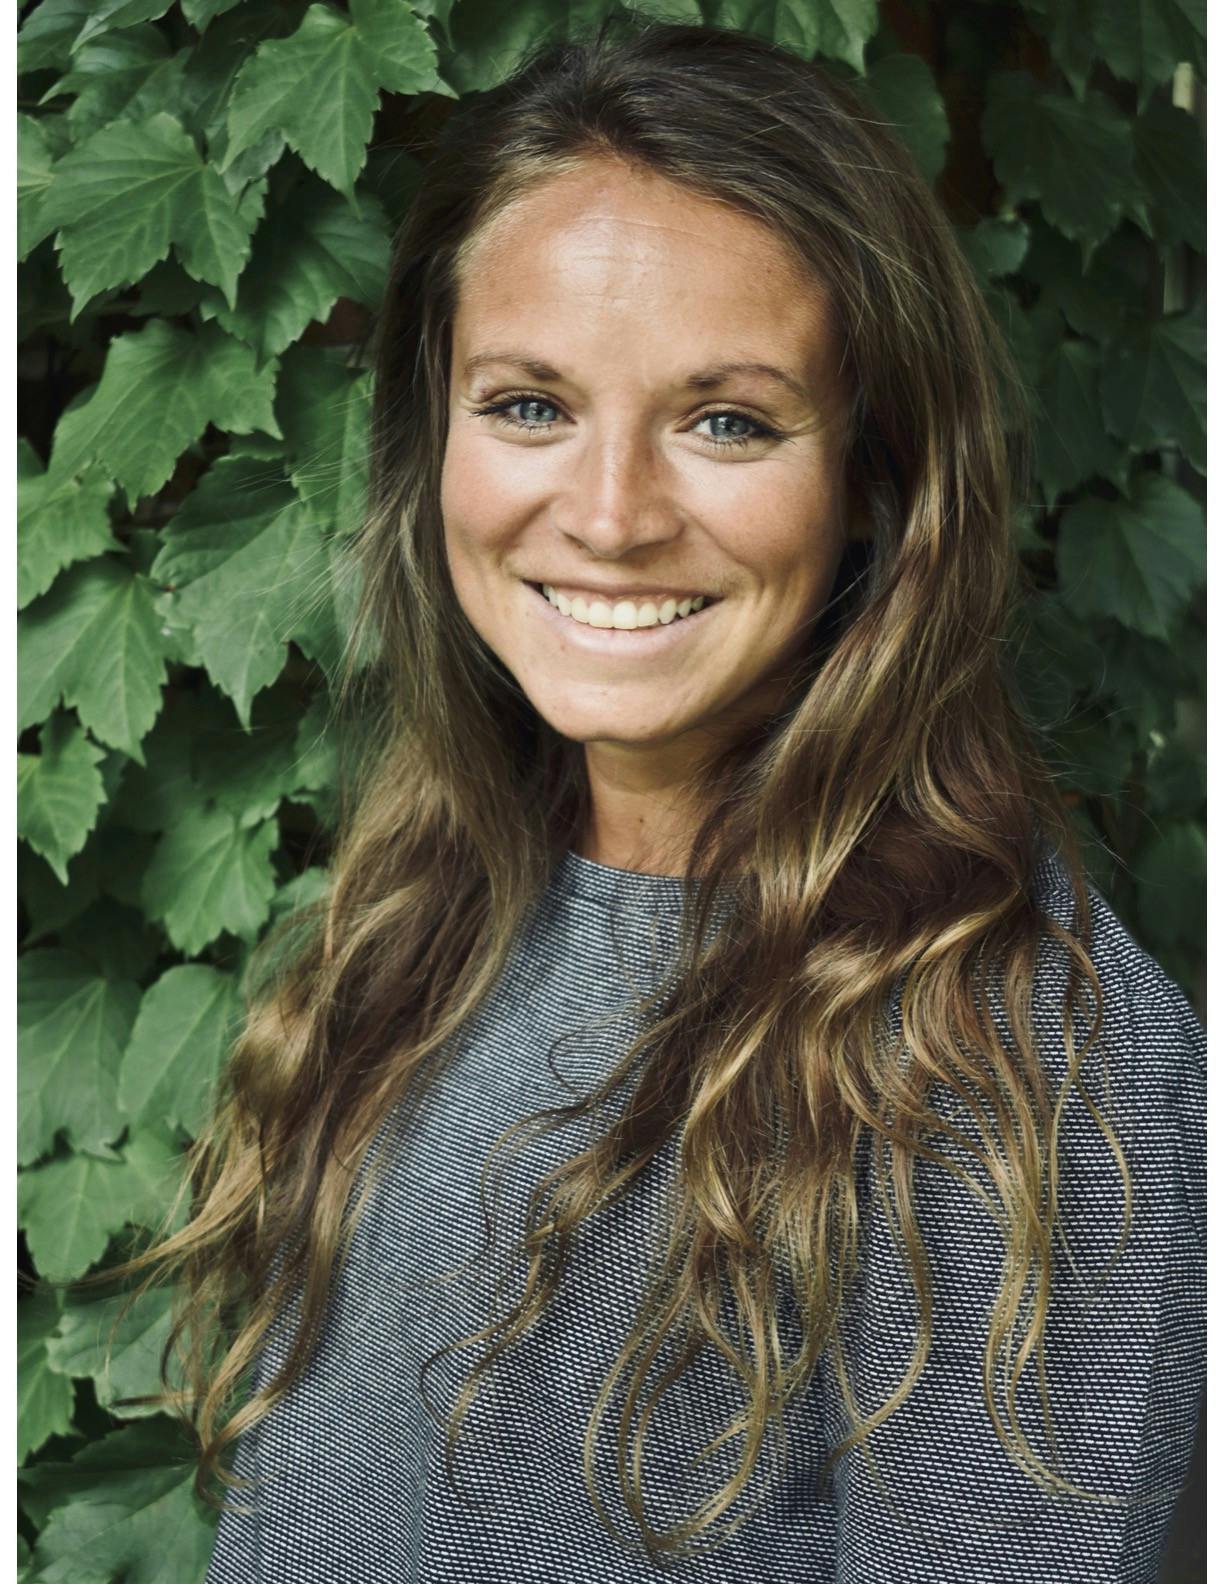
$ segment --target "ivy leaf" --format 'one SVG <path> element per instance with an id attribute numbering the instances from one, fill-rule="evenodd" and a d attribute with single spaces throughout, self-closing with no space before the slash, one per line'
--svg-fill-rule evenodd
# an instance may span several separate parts
<path id="1" fill-rule="evenodd" d="M 70 60 L 72 46 L 93 10 L 93 0 L 41 0 L 40 4 L 27 16 L 18 33 L 18 70 L 20 74 L 45 68 L 62 66 Z"/>
<path id="2" fill-rule="evenodd" d="M 1026 222 L 1018 217 L 988 217 L 971 228 L 963 228 L 959 234 L 960 243 L 979 277 L 984 281 L 997 279 L 1016 273 L 1024 261 L 1028 250 L 1030 229 Z"/>
<path id="3" fill-rule="evenodd" d="M 100 741 L 140 760 L 140 744 L 159 710 L 166 666 L 159 647 L 158 625 L 148 580 L 107 556 L 68 569 L 49 591 L 24 612 L 18 623 L 19 730 L 48 718 L 59 702 L 76 709 L 82 722 Z"/>
<path id="4" fill-rule="evenodd" d="M 897 51 L 879 61 L 868 74 L 866 86 L 871 96 L 911 152 L 927 180 L 933 183 L 943 169 L 950 132 L 944 101 L 929 65 L 917 55 Z"/>
<path id="5" fill-rule="evenodd" d="M 711 18 L 713 25 L 749 32 L 809 58 L 818 54 L 830 59 L 844 61 L 860 74 L 864 71 L 864 46 L 875 33 L 878 21 L 876 0 L 824 0 L 815 6 L 807 0 L 715 0 Z"/>
<path id="6" fill-rule="evenodd" d="M 83 848 L 107 795 L 98 766 L 105 756 L 69 714 L 57 713 L 43 726 L 39 755 L 23 754 L 18 755 L 18 835 L 47 860 L 62 884 L 67 884 L 67 860 Z"/>
<path id="7" fill-rule="evenodd" d="M 45 1348 L 50 1367 L 66 1385 L 70 1378 L 92 1378 L 99 1405 L 122 1418 L 142 1418 L 159 1412 L 155 1404 L 118 1406 L 117 1399 L 161 1392 L 160 1356 L 169 1332 L 173 1298 L 169 1290 L 154 1288 L 136 1297 L 122 1294 L 86 1299 L 69 1299 Z"/>
<path id="8" fill-rule="evenodd" d="M 285 354 L 285 375 L 278 388 L 276 414 L 283 428 L 291 463 L 291 478 L 301 497 L 309 502 L 316 514 L 335 531 L 350 532 L 359 527 L 364 515 L 368 476 L 369 429 L 372 398 L 372 377 L 368 371 L 351 368 L 346 357 L 322 348 L 298 347 Z"/>
<path id="9" fill-rule="evenodd" d="M 195 1138 L 209 1114 L 216 1080 L 237 1032 L 242 1011 L 235 976 L 199 962 L 171 967 L 145 992 L 120 1070 L 118 1095 L 121 1108 L 136 1125 L 161 1124 L 180 1127 Z"/>
<path id="10" fill-rule="evenodd" d="M 55 157 L 44 124 L 32 116 L 23 113 L 18 116 L 17 256 L 20 261 L 26 259 L 36 246 L 56 228 L 46 215 L 46 197 L 53 181 Z"/>
<path id="11" fill-rule="evenodd" d="M 232 698 L 242 723 L 249 724 L 252 697 L 277 679 L 287 659 L 287 643 L 318 594 L 318 579 L 327 570 L 319 519 L 281 479 L 270 482 L 267 467 L 242 459 L 221 459 L 169 527 L 153 569 L 155 577 L 175 587 L 162 601 L 162 610 L 172 611 L 174 623 L 189 627 L 196 650 L 214 683 Z"/>
<path id="12" fill-rule="evenodd" d="M 237 78 L 228 116 L 229 144 L 221 170 L 270 131 L 278 131 L 311 169 L 340 191 L 348 193 L 365 160 L 380 88 L 404 94 L 447 91 L 437 76 L 435 46 L 425 26 L 404 0 L 352 0 L 350 15 L 320 4 L 310 5 L 294 35 L 262 43 Z"/>
<path id="13" fill-rule="evenodd" d="M 374 308 L 381 298 L 390 256 L 390 241 L 385 217 L 377 200 L 360 193 L 352 202 L 314 179 L 289 192 L 285 200 L 266 218 L 255 238 L 253 259 L 242 275 L 235 307 L 217 301 L 206 308 L 227 331 L 254 346 L 261 360 L 278 355 L 295 342 L 311 322 L 325 320 L 336 300 L 343 296 Z"/>
<path id="14" fill-rule="evenodd" d="M 181 7 L 184 17 L 197 31 L 203 33 L 211 21 L 237 4 L 240 0 L 182 0 Z"/>
<path id="15" fill-rule="evenodd" d="M 108 1160 L 85 1154 L 61 1155 L 23 1171 L 18 1180 L 18 1214 L 38 1271 L 49 1279 L 64 1282 L 80 1276 L 103 1257 L 111 1237 L 130 1225 L 152 1228 L 159 1227 L 181 1181 L 184 1162 L 178 1146 L 169 1134 L 148 1128 L 134 1135 L 122 1151 L 113 1152 Z"/>
<path id="16" fill-rule="evenodd" d="M 98 461 L 132 497 L 153 494 L 167 481 L 179 456 L 212 423 L 239 434 L 257 430 L 280 438 L 272 406 L 277 371 L 274 362 L 257 369 L 254 351 L 209 324 L 196 335 L 156 319 L 140 330 L 117 336 L 110 343 L 102 377 L 89 399 L 65 414 L 57 428 L 49 471 L 60 476 L 80 471 L 89 461 Z"/>
<path id="17" fill-rule="evenodd" d="M 303 715 L 300 696 L 296 688 L 272 688 L 261 693 L 254 706 L 250 727 L 244 729 L 235 721 L 232 706 L 226 705 L 227 719 L 211 723 L 196 716 L 194 737 L 196 772 L 201 793 L 232 811 L 246 827 L 274 815 L 283 800 L 305 787 L 297 741 Z"/>
<path id="18" fill-rule="evenodd" d="M 1150 290 L 1151 264 L 1150 246 L 1140 237 L 1123 232 L 1113 235 L 1094 252 L 1090 266 L 1085 270 L 1081 248 L 1040 219 L 1034 218 L 1023 274 L 1042 287 L 1041 306 L 1057 308 L 1078 333 L 1106 343 L 1133 325 L 1147 321 Z"/>
<path id="19" fill-rule="evenodd" d="M 48 477 L 32 447 L 22 441 L 19 454 L 17 530 L 18 544 L 18 609 L 48 590 L 57 574 L 67 566 L 102 553 L 121 550 L 120 542 L 113 535 L 107 506 L 113 493 L 113 484 L 98 467 L 88 467 L 78 476 Z"/>
<path id="20" fill-rule="evenodd" d="M 162 835 L 142 879 L 142 897 L 147 914 L 163 923 L 174 945 L 186 955 L 195 955 L 225 931 L 253 941 L 266 920 L 277 883 L 271 856 L 279 841 L 276 820 L 268 820 L 248 829 L 242 827 L 237 817 L 223 807 L 185 810 L 182 820 Z"/>
<path id="21" fill-rule="evenodd" d="M 19 1066 L 18 1071 L 18 1160 L 23 1166 L 49 1150 L 62 1129 L 73 1148 L 107 1156 L 126 1123 L 116 1104 L 119 1063 L 139 1007 L 140 993 L 135 984 L 101 979 L 78 956 L 58 948 L 24 952 L 18 959 Z M 54 1275 L 50 1269 L 40 1266 L 44 1275 Z"/>
<path id="22" fill-rule="evenodd" d="M 185 49 L 171 54 L 165 37 L 156 26 L 150 25 L 105 35 L 76 53 L 72 68 L 51 90 L 55 95 L 71 93 L 76 97 L 66 116 L 78 144 L 117 120 L 141 122 L 163 111 L 177 116 L 184 99 L 185 70 L 191 54 Z"/>
<path id="23" fill-rule="evenodd" d="M 235 301 L 237 278 L 250 254 L 251 237 L 262 206 L 257 188 L 236 199 L 173 116 L 162 111 L 141 122 L 116 122 L 103 127 L 57 163 L 54 180 L 42 203 L 42 224 L 58 229 L 61 266 L 77 312 L 100 291 L 137 281 L 168 254 L 171 243 L 188 274 L 219 287 L 230 304 Z"/>
<path id="24" fill-rule="evenodd" d="M 39 1290 L 19 1300 L 17 1310 L 18 1346 L 17 1369 L 17 1460 L 20 1465 L 31 1454 L 38 1451 L 52 1436 L 67 1434 L 71 1429 L 74 1395 L 71 1382 L 55 1371 L 49 1360 L 48 1343 L 54 1336 L 60 1317 L 59 1305 L 55 1293 Z"/>
<path id="25" fill-rule="evenodd" d="M 216 1513 L 194 1494 L 195 1452 L 188 1434 L 164 1415 L 126 1427 L 89 1444 L 68 1464 L 42 1464 L 21 1473 L 22 1489 L 34 1491 L 48 1516 L 33 1551 L 34 1578 L 41 1584 L 101 1584 L 120 1579 L 126 1584 L 177 1584 L 204 1578 L 215 1541 Z"/>
<path id="26" fill-rule="evenodd" d="M 1169 83 L 1179 62 L 1189 62 L 1201 79 L 1206 75 L 1206 0 L 1093 0 L 1091 35 L 1101 57 L 1119 79 L 1139 85 L 1139 103 L 1142 110 L 1154 89 Z"/>
<path id="27" fill-rule="evenodd" d="M 1206 254 L 1206 144 L 1194 116 L 1158 97 L 1137 120 L 1134 127 L 1137 171 L 1145 190 L 1156 236 L 1168 247 L 1184 243 L 1201 254 Z"/>
<path id="28" fill-rule="evenodd" d="M 1185 943 L 1200 957 L 1206 936 L 1207 871 L 1205 830 L 1199 820 L 1177 819 L 1162 821 L 1145 840 L 1134 862 L 1141 920 L 1149 940 L 1165 949 Z"/>
<path id="29" fill-rule="evenodd" d="M 1146 222 L 1142 190 L 1134 169 L 1134 147 L 1130 123 L 1102 93 L 1088 93 L 1082 102 L 1065 95 L 1044 91 L 1027 72 L 994 73 L 989 81 L 981 135 L 1009 204 L 1035 199 L 1053 225 L 1082 244 L 1086 257 L 1128 216 Z"/>
<path id="30" fill-rule="evenodd" d="M 1105 418 L 1112 432 L 1136 450 L 1176 444 L 1199 474 L 1206 473 L 1206 335 L 1204 310 L 1202 304 L 1184 314 L 1166 316 L 1148 323 L 1119 338 L 1104 356 L 1103 393 Z"/>
<path id="31" fill-rule="evenodd" d="M 1168 639 L 1172 622 L 1204 580 L 1206 564 L 1202 509 L 1187 492 L 1159 473 L 1144 472 L 1138 477 L 1130 498 L 1108 501 L 1088 497 L 1072 505 L 1061 520 L 1057 551 L 1060 587 L 1065 604 L 1078 616 L 1108 616 L 1149 637 Z"/>
<path id="32" fill-rule="evenodd" d="M 1106 432 L 1101 415 L 1100 386 L 1101 363 L 1099 350 L 1089 341 L 1064 339 L 1046 363 L 1037 394 L 1034 471 L 1049 502 L 1093 476 L 1105 478 L 1120 488 L 1125 487 L 1130 462 L 1126 448 Z"/>
<path id="33" fill-rule="evenodd" d="M 74 53 L 98 37 L 109 32 L 153 21 L 163 16 L 169 8 L 171 0 L 99 0 L 95 0 L 88 17 L 73 45 Z"/>

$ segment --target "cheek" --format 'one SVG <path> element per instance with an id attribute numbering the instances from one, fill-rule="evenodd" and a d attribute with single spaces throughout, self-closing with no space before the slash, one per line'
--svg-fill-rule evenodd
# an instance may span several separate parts
<path id="1" fill-rule="evenodd" d="M 446 553 L 456 587 L 461 593 L 485 560 L 495 554 L 507 535 L 507 517 L 505 497 L 491 477 L 480 446 L 459 440 L 448 445 L 440 479 L 440 501 Z"/>
<path id="2" fill-rule="evenodd" d="M 809 612 L 813 602 L 823 601 L 843 551 L 842 493 L 837 480 L 825 472 L 807 468 L 746 484 L 721 500 L 718 511 L 723 546 L 750 574 L 770 603 L 801 616 Z"/>

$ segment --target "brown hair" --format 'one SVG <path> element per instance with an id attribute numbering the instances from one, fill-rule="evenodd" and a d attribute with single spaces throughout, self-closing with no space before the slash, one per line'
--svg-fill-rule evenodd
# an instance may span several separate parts
<path id="1" fill-rule="evenodd" d="M 916 1158 L 958 1169 L 937 1145 L 955 1136 L 931 1098 L 950 1085 L 977 1120 L 972 1149 L 991 1185 L 1005 1250 L 983 1371 L 995 1429 L 1033 1476 L 1067 1488 L 1026 1441 L 1015 1410 L 1015 1379 L 1044 1330 L 1056 1220 L 1058 1119 L 1083 1057 L 1072 1024 L 1085 1004 L 1092 1038 L 1100 1019 L 1083 872 L 1060 800 L 1013 704 L 1000 657 L 1016 571 L 1008 529 L 1020 439 L 1000 418 L 1008 361 L 953 232 L 908 154 L 850 88 L 820 67 L 746 35 L 654 23 L 547 49 L 454 117 L 428 166 L 396 247 L 378 340 L 371 512 L 355 542 L 365 586 L 351 653 L 376 634 L 380 658 L 366 674 L 348 667 L 342 695 L 371 745 L 345 790 L 329 895 L 270 943 L 213 1123 L 192 1149 L 190 1220 L 142 1258 L 146 1267 L 181 1277 L 185 1296 L 175 1334 L 205 1473 L 306 1367 L 359 1206 L 358 1171 L 388 1110 L 435 1075 L 445 1046 L 493 989 L 526 909 L 589 816 L 581 750 L 544 723 L 460 613 L 447 573 L 438 500 L 457 268 L 477 231 L 519 193 L 586 158 L 621 159 L 735 206 L 786 241 L 836 307 L 853 397 L 846 452 L 847 481 L 870 526 L 870 551 L 847 567 L 784 704 L 703 772 L 704 817 L 687 870 L 683 971 L 653 1005 L 649 1027 L 594 1096 L 536 1120 L 586 1113 L 612 1117 L 595 1141 L 537 1185 L 521 1235 L 529 1266 L 523 1299 L 492 1319 L 451 1420 L 451 1450 L 479 1382 L 550 1302 L 578 1227 L 625 1193 L 668 1140 L 679 1137 L 680 1181 L 664 1253 L 588 1428 L 585 1469 L 592 1500 L 595 1435 L 615 1386 L 627 1391 L 616 1434 L 622 1495 L 648 1549 L 678 1550 L 715 1525 L 744 1489 L 768 1434 L 827 1348 L 839 1359 L 838 1320 L 856 1253 L 855 1158 L 865 1141 L 891 1194 L 921 1317 L 910 1369 L 885 1407 L 863 1420 L 839 1362 L 852 1429 L 833 1457 L 860 1443 L 910 1392 L 931 1346 L 932 1293 L 911 1190 Z M 728 1358 L 743 1387 L 737 1470 L 679 1526 L 652 1528 L 637 1463 L 655 1396 L 645 1385 L 671 1340 L 685 1343 L 672 1379 L 704 1345 Z M 1061 941 L 1071 970 L 1063 1020 L 1068 1072 L 1055 1096 L 1028 1018 L 1037 948 L 1043 934 Z M 235 1404 L 272 1320 L 297 1296 L 298 1331 L 289 1365 L 250 1402 Z M 1041 913 L 1032 892 L 1044 847 L 1066 855 L 1080 922 L 1069 932 Z M 802 1322 L 802 1346 L 792 1356 L 780 1341 L 779 1290 L 785 1284 Z M 710 931 L 716 889 L 736 876 L 735 927 Z M 900 984 L 900 1043 L 887 1016 Z M 718 1295 L 731 1294 L 736 1322 L 728 1328 Z"/>

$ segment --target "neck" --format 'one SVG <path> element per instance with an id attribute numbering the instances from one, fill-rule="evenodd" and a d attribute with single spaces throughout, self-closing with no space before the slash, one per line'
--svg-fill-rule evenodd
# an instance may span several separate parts
<path id="1" fill-rule="evenodd" d="M 652 744 L 648 750 L 617 743 L 587 743 L 586 764 L 590 796 L 590 819 L 579 854 L 609 866 L 658 875 L 682 874 L 701 816 L 693 801 L 691 779 L 695 766 L 692 748 L 661 748 Z"/>

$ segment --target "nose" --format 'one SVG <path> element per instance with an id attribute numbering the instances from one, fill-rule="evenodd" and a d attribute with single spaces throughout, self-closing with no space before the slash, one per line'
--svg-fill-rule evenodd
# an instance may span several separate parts
<path id="1" fill-rule="evenodd" d="M 597 430 L 593 426 L 576 456 L 563 490 L 554 499 L 554 525 L 566 536 L 598 559 L 623 559 L 636 551 L 668 542 L 681 532 L 682 516 L 670 493 L 667 465 L 635 424 Z"/>

